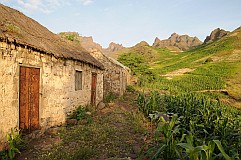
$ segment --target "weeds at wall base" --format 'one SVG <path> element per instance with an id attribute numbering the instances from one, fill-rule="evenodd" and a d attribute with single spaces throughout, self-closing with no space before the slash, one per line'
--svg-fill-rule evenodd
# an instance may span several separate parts
<path id="1" fill-rule="evenodd" d="M 0 152 L 0 156 L 1 160 L 11 160 L 15 159 L 16 155 L 21 153 L 20 150 L 25 144 L 22 138 L 22 137 L 21 133 L 19 129 L 11 129 L 11 132 L 7 134 L 7 149 L 4 151 Z"/>
<path id="2" fill-rule="evenodd" d="M 113 92 L 109 92 L 105 97 L 104 99 L 104 103 L 109 103 L 115 100 L 115 98 L 116 100 L 118 96 L 114 93 Z"/>

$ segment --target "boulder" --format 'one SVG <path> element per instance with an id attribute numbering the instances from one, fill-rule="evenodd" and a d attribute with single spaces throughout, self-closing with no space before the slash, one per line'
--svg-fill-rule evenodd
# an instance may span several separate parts
<path id="1" fill-rule="evenodd" d="M 101 102 L 98 103 L 97 108 L 100 110 L 104 109 L 106 106 L 106 104 L 105 103 L 101 101 Z"/>
<path id="2" fill-rule="evenodd" d="M 79 122 L 75 119 L 68 119 L 67 118 L 66 123 L 71 125 L 75 125 Z"/>
<path id="3" fill-rule="evenodd" d="M 45 133 L 51 135 L 56 135 L 59 131 L 60 129 L 57 127 L 53 127 L 55 128 L 51 128 L 47 129 Z"/>

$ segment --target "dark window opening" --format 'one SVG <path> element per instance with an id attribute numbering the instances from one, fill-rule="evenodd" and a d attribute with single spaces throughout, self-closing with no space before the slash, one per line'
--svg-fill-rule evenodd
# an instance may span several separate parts
<path id="1" fill-rule="evenodd" d="M 82 71 L 76 71 L 75 74 L 75 90 L 77 91 L 78 90 L 82 90 Z"/>

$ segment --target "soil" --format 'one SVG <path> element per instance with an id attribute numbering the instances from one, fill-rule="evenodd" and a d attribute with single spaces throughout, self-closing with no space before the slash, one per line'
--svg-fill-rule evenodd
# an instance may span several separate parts
<path id="1" fill-rule="evenodd" d="M 194 71 L 196 69 L 184 68 L 183 69 L 175 70 L 177 71 L 170 72 L 164 75 L 160 75 L 163 77 L 171 77 L 169 78 L 176 76 L 182 75 L 188 72 Z"/>
<path id="2" fill-rule="evenodd" d="M 139 112 L 134 100 L 136 98 L 134 93 L 127 93 L 122 97 L 110 103 L 104 108 L 100 110 L 92 110 L 89 118 L 85 119 L 79 120 L 77 125 L 69 125 L 53 128 L 50 129 L 40 136 L 35 136 L 36 138 L 29 140 L 26 148 L 22 150 L 20 155 L 16 158 L 20 160 L 33 159 L 80 159 L 102 160 L 107 159 L 137 159 L 145 143 L 145 134 L 148 130 L 149 124 L 141 113 Z"/>

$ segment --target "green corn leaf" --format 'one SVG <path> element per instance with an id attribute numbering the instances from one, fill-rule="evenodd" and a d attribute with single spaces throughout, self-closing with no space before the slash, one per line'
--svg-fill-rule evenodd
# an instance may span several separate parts
<path id="1" fill-rule="evenodd" d="M 164 148 L 168 146 L 164 144 L 164 145 L 161 146 L 154 155 L 151 159 L 151 160 L 155 160 L 157 157 L 162 151 L 162 150 L 166 149 Z"/>
<path id="2" fill-rule="evenodd" d="M 206 153 L 203 149 L 201 152 L 201 160 L 208 160 Z"/>
<path id="3" fill-rule="evenodd" d="M 230 158 L 225 152 L 220 141 L 218 140 L 213 140 L 216 144 L 223 156 L 226 160 L 231 160 L 231 156 Z"/>
<path id="4" fill-rule="evenodd" d="M 194 148 L 192 145 L 191 145 L 187 143 L 181 143 L 177 144 L 177 145 L 187 150 L 187 152 L 189 152 L 195 149 Z"/>
<path id="5" fill-rule="evenodd" d="M 195 154 L 203 150 L 204 150 L 203 146 L 198 146 L 194 148 L 193 153 Z"/>

